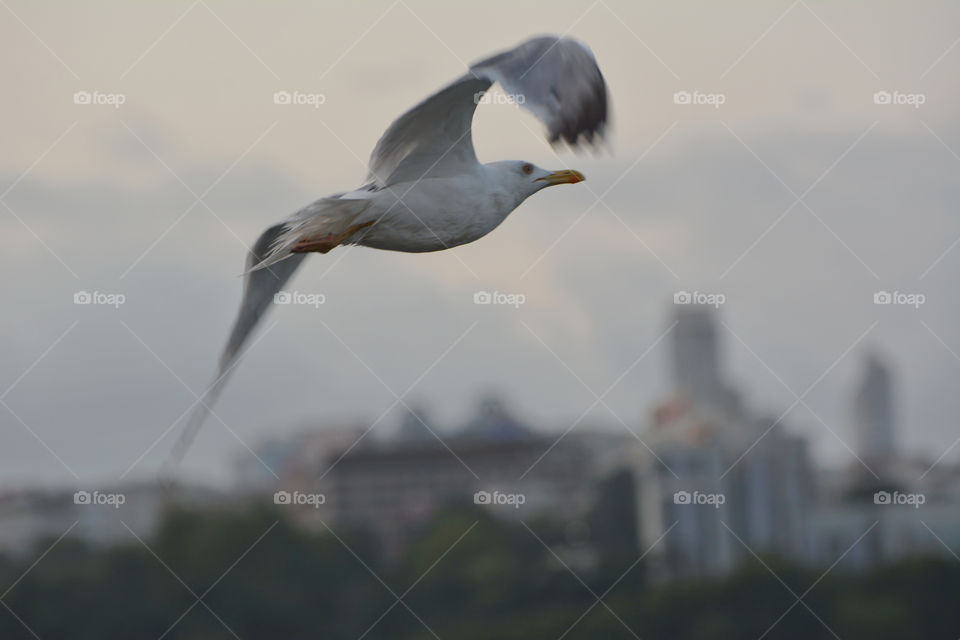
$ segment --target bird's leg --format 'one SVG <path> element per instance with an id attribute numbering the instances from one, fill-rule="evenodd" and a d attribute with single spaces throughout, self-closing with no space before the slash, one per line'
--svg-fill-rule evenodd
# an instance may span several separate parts
<path id="1" fill-rule="evenodd" d="M 355 233 L 372 225 L 375 221 L 372 220 L 361 224 L 353 225 L 341 233 L 333 234 L 327 234 L 323 236 L 304 239 L 296 243 L 290 250 L 293 253 L 298 253 L 317 252 L 325 254 L 343 242 Z"/>

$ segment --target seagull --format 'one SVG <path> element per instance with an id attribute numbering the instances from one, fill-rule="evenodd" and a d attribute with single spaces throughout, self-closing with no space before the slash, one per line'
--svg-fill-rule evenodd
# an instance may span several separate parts
<path id="1" fill-rule="evenodd" d="M 532 112 L 547 128 L 548 142 L 577 148 L 583 142 L 593 146 L 603 140 L 608 119 L 607 86 L 591 50 L 571 37 L 540 36 L 473 64 L 466 73 L 396 119 L 378 141 L 370 157 L 368 178 L 360 188 L 319 199 L 263 232 L 248 253 L 240 310 L 219 361 L 218 372 L 176 442 L 168 460 L 179 464 L 236 364 L 242 348 L 280 290 L 310 252 L 324 254 L 341 245 L 358 245 L 378 249 L 414 253 L 440 251 L 475 241 L 493 231 L 515 209 L 529 197 L 547 187 L 582 182 L 585 176 L 574 170 L 548 171 L 525 161 L 479 162 L 474 151 L 471 123 L 476 109 L 493 83 L 499 83 L 512 101 Z"/>

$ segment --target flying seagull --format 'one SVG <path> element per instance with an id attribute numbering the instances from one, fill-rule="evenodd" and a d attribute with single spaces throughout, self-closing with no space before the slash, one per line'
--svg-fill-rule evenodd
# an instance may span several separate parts
<path id="1" fill-rule="evenodd" d="M 242 300 L 237 318 L 220 359 L 218 373 L 175 444 L 170 460 L 180 462 L 236 363 L 241 349 L 276 295 L 310 252 L 326 253 L 343 244 L 406 252 L 440 251 L 477 240 L 493 230 L 528 197 L 549 186 L 581 182 L 584 176 L 576 170 L 547 171 L 525 161 L 478 162 L 473 146 L 471 125 L 475 109 L 494 82 L 546 125 L 549 140 L 553 145 L 562 140 L 572 147 L 602 140 L 609 113 L 606 84 L 590 49 L 570 37 L 541 36 L 471 65 L 467 73 L 400 116 L 384 133 L 371 154 L 367 182 L 355 190 L 321 198 L 263 232 L 248 254 Z"/>

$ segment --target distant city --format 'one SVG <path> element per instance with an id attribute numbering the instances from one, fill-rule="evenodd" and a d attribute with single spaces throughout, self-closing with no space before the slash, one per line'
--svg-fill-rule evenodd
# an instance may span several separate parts
<path id="1" fill-rule="evenodd" d="M 236 459 L 234 487 L 229 492 L 198 487 L 142 483 L 65 491 L 36 490 L 0 493 L 0 552 L 22 553 L 38 539 L 72 535 L 100 545 L 129 540 L 131 534 L 149 537 L 169 505 L 223 509 L 269 502 L 308 529 L 355 528 L 375 532 L 387 557 L 397 557 L 437 511 L 459 505 L 485 509 L 501 518 L 556 521 L 569 533 L 565 562 L 590 565 L 601 550 L 644 555 L 651 575 L 660 579 L 726 575 L 751 558 L 773 556 L 803 565 L 861 570 L 914 555 L 956 555 L 960 547 L 960 465 L 956 461 L 905 455 L 898 446 L 896 369 L 878 352 L 861 353 L 862 373 L 849 403 L 855 441 L 849 443 L 850 461 L 843 468 L 822 469 L 810 455 L 808 441 L 777 416 L 756 415 L 724 376 L 716 305 L 675 304 L 669 366 L 674 390 L 653 407 L 647 420 L 616 435 L 566 425 L 550 431 L 536 430 L 516 417 L 503 397 L 483 396 L 472 418 L 458 429 L 439 428 L 424 407 L 412 406 L 389 438 L 378 437 L 367 424 L 318 424 L 288 437 L 268 440 Z"/>

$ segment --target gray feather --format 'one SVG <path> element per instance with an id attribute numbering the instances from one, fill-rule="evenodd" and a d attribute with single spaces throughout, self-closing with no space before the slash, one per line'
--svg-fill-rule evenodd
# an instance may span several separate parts
<path id="1" fill-rule="evenodd" d="M 562 139 L 573 147 L 582 141 L 593 145 L 603 137 L 609 116 L 607 87 L 594 56 L 586 46 L 574 39 L 545 36 L 531 39 L 514 48 L 472 64 L 468 73 L 426 99 L 395 120 L 379 140 L 370 158 L 370 179 L 381 188 L 404 182 L 451 175 L 466 171 L 477 162 L 472 139 L 472 121 L 479 99 L 495 82 L 546 125 L 549 142 L 555 143 Z"/>
<path id="2" fill-rule="evenodd" d="M 166 464 L 179 464 L 205 421 L 231 373 L 244 345 L 273 301 L 275 294 L 280 291 L 299 266 L 307 254 L 295 254 L 271 267 L 249 272 L 251 267 L 263 260 L 275 240 L 285 229 L 285 224 L 281 223 L 268 228 L 257 240 L 248 255 L 246 263 L 247 273 L 245 277 L 241 305 L 229 338 L 220 358 L 217 374 L 196 406 L 173 448 Z"/>

